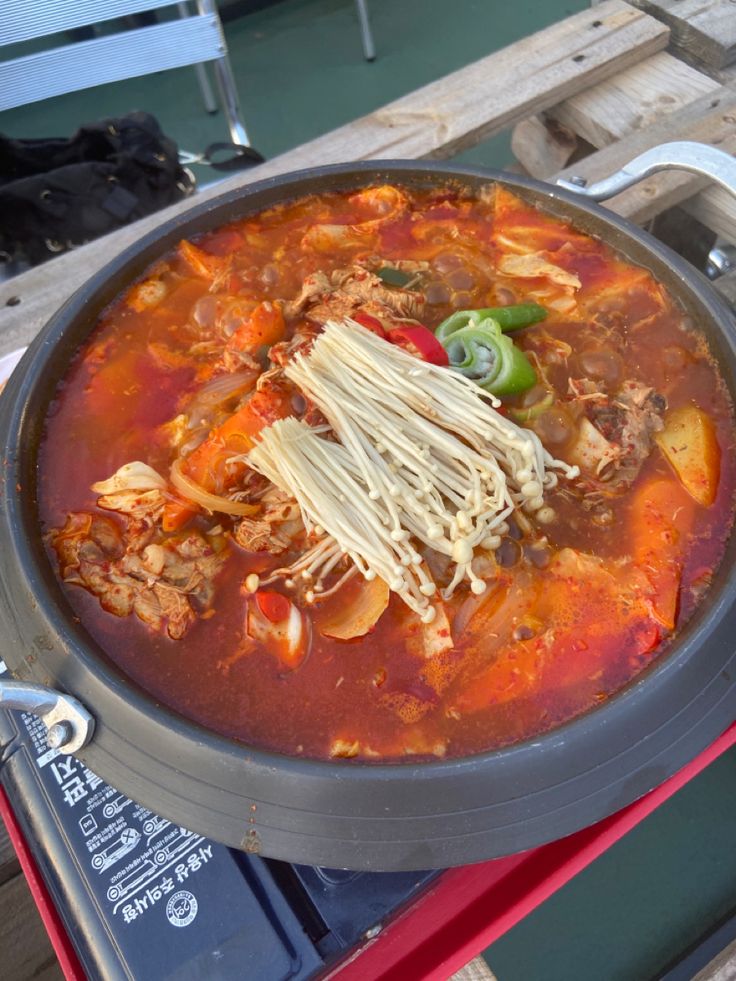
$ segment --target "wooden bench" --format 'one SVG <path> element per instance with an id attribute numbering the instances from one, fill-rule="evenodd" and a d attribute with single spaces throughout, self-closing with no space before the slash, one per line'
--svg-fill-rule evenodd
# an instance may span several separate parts
<path id="1" fill-rule="evenodd" d="M 36 981 L 56 981 L 63 976 L 52 947 L 30 893 L 6 830 L 0 820 L 0 961 L 4 981 L 27 981 L 32 978 Z"/>
<path id="2" fill-rule="evenodd" d="M 593 181 L 611 173 L 632 157 L 657 143 L 680 139 L 700 140 L 736 154 L 736 7 L 724 0 L 606 0 L 262 165 L 209 187 L 190 199 L 0 284 L 0 356 L 29 343 L 55 310 L 98 269 L 144 233 L 196 203 L 263 178 L 311 166 L 354 160 L 389 158 L 448 158 L 503 130 L 514 127 L 512 145 L 520 167 L 543 180 L 576 174 Z M 607 206 L 632 220 L 673 236 L 666 217 L 679 207 L 706 229 L 705 246 L 717 234 L 736 243 L 736 203 L 692 174 L 659 174 L 611 200 Z M 0 943 L 4 979 L 60 976 L 6 839 L 0 835 Z M 724 292 L 736 301 L 736 275 L 721 278 Z"/>

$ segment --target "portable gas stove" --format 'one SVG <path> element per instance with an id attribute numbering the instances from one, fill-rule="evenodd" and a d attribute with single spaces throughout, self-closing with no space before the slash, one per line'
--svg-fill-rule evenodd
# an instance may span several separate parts
<path id="1" fill-rule="evenodd" d="M 0 711 L 0 809 L 67 979 L 257 979 L 282 981 L 339 975 L 341 981 L 389 979 L 446 979 L 568 881 L 736 741 L 735 724 L 694 761 L 646 797 L 605 820 L 564 839 L 519 855 L 450 870 L 401 873 L 362 873 L 301 866 L 251 856 L 219 845 L 155 815 L 109 786 L 76 759 L 48 747 L 45 723 L 30 714 Z"/>

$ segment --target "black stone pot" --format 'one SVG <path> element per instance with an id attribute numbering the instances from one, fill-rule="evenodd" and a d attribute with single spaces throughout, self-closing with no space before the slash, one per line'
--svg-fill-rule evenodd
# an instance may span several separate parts
<path id="1" fill-rule="evenodd" d="M 733 536 L 706 599 L 665 655 L 607 703 L 534 740 L 467 758 L 414 764 L 370 765 L 349 761 L 318 762 L 262 752 L 217 735 L 165 708 L 126 678 L 109 660 L 73 616 L 40 541 L 36 496 L 36 458 L 48 406 L 73 354 L 86 339 L 102 309 L 154 260 L 181 240 L 279 202 L 312 192 L 352 188 L 379 180 L 420 187 L 453 180 L 474 188 L 495 179 L 548 212 L 602 239 L 663 282 L 706 335 L 731 391 L 736 396 L 736 332 L 730 312 L 693 268 L 633 225 L 558 188 L 505 174 L 433 163 L 382 162 L 322 168 L 267 180 L 207 202 L 163 224 L 109 264 L 70 299 L 34 341 L 0 400 L 0 542 L 0 652 L 16 678 L 55 687 L 75 696 L 96 720 L 92 737 L 77 755 L 114 787 L 167 818 L 228 845 L 295 862 L 367 870 L 409 870 L 465 864 L 524 850 L 587 826 L 640 797 L 696 756 L 735 718 L 736 631 Z M 54 740 L 68 746 L 68 731 L 54 727 Z M 69 466 L 74 466 L 74 447 L 69 446 Z"/>

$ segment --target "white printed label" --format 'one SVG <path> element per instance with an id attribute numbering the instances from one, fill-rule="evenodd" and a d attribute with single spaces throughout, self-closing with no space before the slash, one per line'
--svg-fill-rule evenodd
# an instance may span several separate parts
<path id="1" fill-rule="evenodd" d="M 182 890 L 177 892 L 169 898 L 166 907 L 166 914 L 167 918 L 172 925 L 176 927 L 186 927 L 193 921 L 197 914 L 198 908 L 198 903 L 196 898 L 192 893 L 187 890 Z"/>

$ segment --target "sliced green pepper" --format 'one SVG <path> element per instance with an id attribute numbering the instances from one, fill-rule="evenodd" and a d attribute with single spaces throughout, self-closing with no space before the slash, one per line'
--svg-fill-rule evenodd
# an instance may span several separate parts
<path id="1" fill-rule="evenodd" d="M 397 287 L 405 287 L 416 278 L 416 273 L 409 274 L 395 267 L 386 266 L 380 268 L 376 271 L 376 275 L 387 285 Z"/>
<path id="2" fill-rule="evenodd" d="M 555 397 L 553 392 L 547 391 L 541 399 L 530 406 L 521 408 L 508 408 L 509 415 L 516 421 L 520 423 L 525 423 L 538 418 L 541 414 L 554 405 Z"/>
<path id="3" fill-rule="evenodd" d="M 437 337 L 442 343 L 454 332 L 467 326 L 471 323 L 479 323 L 487 318 L 491 318 L 496 321 L 504 332 L 520 329 L 546 318 L 548 311 L 538 304 L 530 303 L 528 304 L 519 304 L 502 307 L 457 311 L 441 323 L 435 331 Z"/>
<path id="4" fill-rule="evenodd" d="M 514 394 L 530 388 L 537 382 L 536 373 L 523 352 L 514 345 L 510 338 L 504 335 L 498 322 L 491 318 L 486 318 L 477 323 L 473 321 L 466 326 L 453 331 L 443 344 L 448 354 L 450 367 L 476 382 L 480 387 L 497 396 Z"/>

